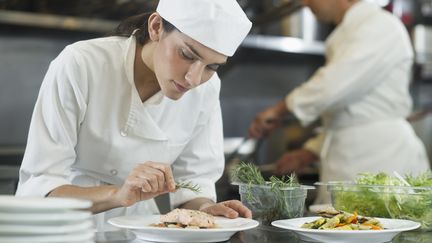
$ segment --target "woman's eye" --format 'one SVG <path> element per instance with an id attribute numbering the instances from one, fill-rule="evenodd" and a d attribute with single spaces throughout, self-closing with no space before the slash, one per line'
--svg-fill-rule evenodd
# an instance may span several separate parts
<path id="1" fill-rule="evenodd" d="M 186 52 L 182 50 L 181 53 L 184 58 L 188 60 L 194 60 L 194 57 L 189 55 L 185 53 Z"/>

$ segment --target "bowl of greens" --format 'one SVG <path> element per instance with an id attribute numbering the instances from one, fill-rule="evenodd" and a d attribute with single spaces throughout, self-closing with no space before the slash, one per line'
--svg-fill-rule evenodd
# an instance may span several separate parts
<path id="1" fill-rule="evenodd" d="M 412 176 L 406 176 L 402 179 L 390 176 L 384 173 L 374 174 L 365 173 L 360 175 L 355 181 L 336 181 L 325 183 L 317 183 L 315 185 L 326 186 L 332 197 L 332 203 L 335 208 L 339 210 L 353 213 L 354 212 L 364 216 L 388 218 L 407 219 L 421 223 L 421 230 L 428 231 L 432 231 L 432 172 L 427 172 L 416 177 Z"/>
<path id="2" fill-rule="evenodd" d="M 314 189 L 314 187 L 301 185 L 298 182 L 295 175 L 280 178 L 273 175 L 267 182 L 263 177 L 257 167 L 252 164 L 241 162 L 233 171 L 231 177 L 234 185 L 239 185 L 239 190 L 240 198 L 243 204 L 249 208 L 253 214 L 253 218 L 258 221 L 263 225 L 270 226 L 272 221 L 283 219 L 287 219 L 301 217 L 303 216 L 305 205 L 305 201 L 307 194 L 307 190 Z"/>

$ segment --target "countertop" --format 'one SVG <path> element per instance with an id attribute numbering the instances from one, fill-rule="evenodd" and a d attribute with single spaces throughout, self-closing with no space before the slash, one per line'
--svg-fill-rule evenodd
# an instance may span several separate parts
<path id="1" fill-rule="evenodd" d="M 264 228 L 259 226 L 258 228 L 253 229 L 236 233 L 227 243 L 282 243 L 280 242 L 289 243 L 302 243 L 293 232 L 280 230 L 275 228 Z M 147 241 L 135 239 L 133 233 L 121 231 L 98 233 L 96 235 L 96 243 L 142 243 Z M 392 243 L 428 243 L 432 242 L 432 232 L 426 232 L 412 231 L 410 232 L 405 232 L 398 235 L 393 239 Z"/>

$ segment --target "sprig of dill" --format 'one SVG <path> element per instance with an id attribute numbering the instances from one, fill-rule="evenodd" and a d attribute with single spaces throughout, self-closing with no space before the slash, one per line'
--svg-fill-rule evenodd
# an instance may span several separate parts
<path id="1" fill-rule="evenodd" d="M 187 181 L 189 182 L 176 182 L 176 189 L 185 189 L 190 190 L 196 193 L 200 193 L 201 192 L 201 188 L 196 184 L 192 184 L 194 183 Z"/>

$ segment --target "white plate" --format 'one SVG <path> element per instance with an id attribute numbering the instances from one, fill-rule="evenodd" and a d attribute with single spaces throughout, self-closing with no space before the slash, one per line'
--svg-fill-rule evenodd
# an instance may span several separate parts
<path id="1" fill-rule="evenodd" d="M 378 243 L 391 241 L 398 233 L 415 229 L 420 228 L 420 223 L 407 220 L 393 219 L 377 218 L 382 224 L 385 229 L 383 230 L 360 230 L 356 231 L 336 230 L 327 230 L 309 229 L 301 228 L 301 225 L 307 222 L 311 222 L 321 217 L 306 217 L 302 218 L 297 218 L 293 219 L 279 220 L 272 222 L 272 225 L 281 228 L 291 230 L 298 234 L 301 240 L 312 242 L 321 242 L 344 243 L 348 242 L 353 243 L 363 243 L 367 241 L 367 243 Z"/>
<path id="2" fill-rule="evenodd" d="M 0 212 L 0 224 L 20 224 L 31 225 L 35 224 L 40 225 L 54 225 L 76 223 L 76 221 L 81 221 L 91 219 L 91 213 L 86 211 L 63 211 L 65 212 L 48 213 L 50 214 L 42 213 L 31 213 L 25 212 L 21 213 L 17 212 L 14 213 Z"/>
<path id="3" fill-rule="evenodd" d="M 150 226 L 151 224 L 160 222 L 160 215 L 151 215 L 149 216 L 124 216 L 110 219 L 108 222 L 117 227 L 131 230 L 136 235 L 138 239 L 149 241 L 166 242 L 214 242 L 227 241 L 235 232 L 251 229 L 256 227 L 260 224 L 255 220 L 243 218 L 230 219 L 216 216 L 215 221 L 218 227 L 211 229 L 195 229 L 173 228 L 166 228 Z"/>
<path id="4" fill-rule="evenodd" d="M 62 225 L 53 225 L 49 226 L 43 225 L 25 225 L 17 224 L 15 225 L 11 224 L 1 225 L 0 230 L 0 236 L 11 235 L 42 235 L 53 234 L 51 235 L 58 234 L 65 234 L 77 232 L 78 233 L 89 230 L 93 228 L 93 221 L 87 220 L 86 221 L 80 222 L 74 224 Z"/>
<path id="5" fill-rule="evenodd" d="M 61 211 L 75 209 L 86 209 L 92 207 L 92 202 L 90 201 L 70 198 L 55 198 L 51 197 L 47 198 L 33 197 L 18 197 L 1 195 L 0 198 L 0 212 L 46 212 Z"/>
<path id="6" fill-rule="evenodd" d="M 35 243 L 89 243 L 94 242 L 95 235 L 94 230 L 88 230 L 77 234 L 65 234 L 47 235 L 43 235 L 33 236 L 35 235 L 27 236 L 20 235 L 18 236 L 0 236 L 0 242 L 17 243 L 30 243 L 28 242 Z"/>

